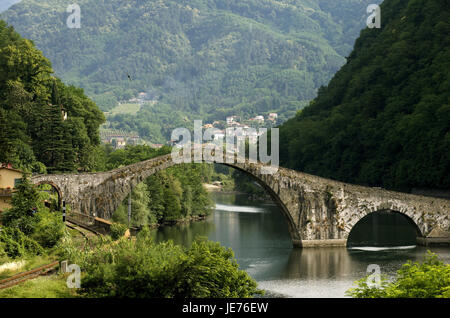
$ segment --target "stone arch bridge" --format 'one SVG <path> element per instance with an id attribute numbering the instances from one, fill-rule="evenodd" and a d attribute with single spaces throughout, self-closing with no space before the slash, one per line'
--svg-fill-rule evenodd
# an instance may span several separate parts
<path id="1" fill-rule="evenodd" d="M 264 187 L 280 207 L 287 222 L 293 245 L 297 247 L 328 245 L 345 246 L 349 234 L 354 225 L 362 218 L 372 212 L 387 210 L 401 213 L 409 217 L 417 227 L 419 237 L 425 238 L 436 236 L 447 236 L 450 231 L 450 200 L 389 191 L 379 188 L 373 188 L 349 184 L 327 179 L 280 167 L 274 174 L 263 174 L 260 168 L 268 168 L 260 163 L 251 163 L 247 161 L 243 163 L 225 164 L 248 174 Z M 77 174 L 43 175 L 32 176 L 32 183 L 37 184 L 51 184 L 73 210 L 87 215 L 110 219 L 113 213 L 135 186 L 156 172 L 170 167 L 176 164 L 169 154 L 106 172 Z"/>

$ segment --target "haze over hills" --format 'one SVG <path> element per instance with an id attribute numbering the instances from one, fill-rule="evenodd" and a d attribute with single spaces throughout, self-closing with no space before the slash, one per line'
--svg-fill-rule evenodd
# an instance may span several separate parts
<path id="1" fill-rule="evenodd" d="M 1 0 L 0 3 L 0 13 L 6 10 L 14 4 L 19 2 L 22 0 Z"/>
<path id="2" fill-rule="evenodd" d="M 310 173 L 344 181 L 407 191 L 413 188 L 450 190 L 450 37 L 450 1 L 430 0 L 385 0 L 381 6 L 382 20 L 382 29 L 367 29 L 363 31 L 348 59 L 348 63 L 336 74 L 327 87 L 320 90 L 316 99 L 298 115 L 280 127 L 280 160 L 282 165 Z"/>
<path id="3" fill-rule="evenodd" d="M 155 142 L 162 142 L 168 138 L 173 128 L 188 125 L 198 117 L 205 121 L 224 120 L 227 115 L 237 115 L 245 118 L 277 111 L 282 122 L 290 117 L 316 95 L 317 89 L 328 82 L 331 77 L 342 65 L 367 17 L 366 6 L 374 0 L 322 0 L 266 1 L 246 0 L 144 1 L 78 0 L 81 10 L 81 29 L 69 29 L 66 25 L 68 0 L 23 0 L 20 4 L 3 13 L 1 17 L 14 26 L 20 34 L 33 40 L 51 61 L 56 73 L 66 82 L 85 88 L 86 93 L 106 112 L 122 100 L 127 100 L 144 91 L 158 103 L 146 106 L 135 115 L 117 115 L 109 119 L 116 128 L 138 131 L 140 135 Z"/>

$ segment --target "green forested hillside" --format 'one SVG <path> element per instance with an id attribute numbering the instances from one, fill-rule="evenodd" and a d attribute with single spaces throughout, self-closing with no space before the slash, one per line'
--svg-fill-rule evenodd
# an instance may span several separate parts
<path id="1" fill-rule="evenodd" d="M 202 118 L 206 121 L 222 120 L 228 115 L 239 115 L 245 118 L 261 113 L 278 112 L 281 120 L 286 120 L 315 96 L 317 88 L 326 83 L 345 61 L 344 56 L 349 52 L 358 33 L 366 22 L 366 6 L 375 0 L 340 0 L 338 6 L 335 0 L 230 0 L 183 0 L 179 1 L 133 0 L 124 1 L 102 0 L 78 0 L 81 10 L 81 29 L 69 29 L 66 25 L 68 0 L 23 0 L 20 4 L 2 14 L 2 18 L 16 27 L 22 35 L 32 39 L 52 62 L 57 74 L 65 81 L 84 88 L 103 110 L 110 110 L 118 101 L 134 97 L 139 92 L 148 92 L 151 99 L 160 101 L 154 106 L 148 106 L 135 116 L 119 116 L 111 120 L 120 123 L 116 128 L 137 130 L 144 137 L 156 142 L 167 136 L 171 128 L 186 124 L 186 119 Z"/>
<path id="2" fill-rule="evenodd" d="M 415 187 L 449 189 L 450 185 L 450 2 L 439 0 L 385 0 L 381 6 L 382 18 L 382 29 L 365 29 L 357 41 L 346 65 L 336 74 L 327 87 L 321 88 L 316 99 L 295 117 L 281 126 L 280 135 L 282 165 L 315 174 L 345 181 L 403 190 L 408 190 Z"/>
<path id="3" fill-rule="evenodd" d="M 104 120 L 104 116 L 94 103 L 84 95 L 83 90 L 72 86 L 66 86 L 58 79 L 52 76 L 53 71 L 50 63 L 34 45 L 31 41 L 24 39 L 10 27 L 0 20 L 0 162 L 10 162 L 17 168 L 35 172 L 74 171 L 78 168 L 83 170 L 90 169 L 94 164 L 95 159 L 94 150 L 100 141 L 98 131 L 99 126 Z M 64 121 L 63 110 L 67 113 L 68 117 Z"/>

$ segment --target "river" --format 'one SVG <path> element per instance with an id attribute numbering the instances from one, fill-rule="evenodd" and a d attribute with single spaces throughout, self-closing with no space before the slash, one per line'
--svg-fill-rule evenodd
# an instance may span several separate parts
<path id="1" fill-rule="evenodd" d="M 208 237 L 211 240 L 220 242 L 224 246 L 232 248 L 240 267 L 257 281 L 259 288 L 266 290 L 266 297 L 294 297 L 302 298 L 315 297 L 324 298 L 345 297 L 345 291 L 351 287 L 354 281 L 366 275 L 367 266 L 374 263 L 380 266 L 381 273 L 392 277 L 406 260 L 422 261 L 427 251 L 425 247 L 411 246 L 385 249 L 381 248 L 370 248 L 348 249 L 343 247 L 300 249 L 293 250 L 286 223 L 278 207 L 273 202 L 261 202 L 249 200 L 246 195 L 212 193 L 216 206 L 214 212 L 204 221 L 168 227 L 161 227 L 153 232 L 156 241 L 172 240 L 178 244 L 189 246 L 197 235 Z M 450 248 L 444 247 L 428 248 L 438 254 L 443 261 L 450 264 Z"/>

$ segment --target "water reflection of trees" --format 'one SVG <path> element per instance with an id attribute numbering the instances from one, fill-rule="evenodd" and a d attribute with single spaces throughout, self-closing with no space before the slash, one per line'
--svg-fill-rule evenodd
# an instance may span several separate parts
<path id="1" fill-rule="evenodd" d="M 290 279 L 315 279 L 342 278 L 351 276 L 362 277 L 366 274 L 368 264 L 376 264 L 380 266 L 383 273 L 395 273 L 407 260 L 422 262 L 426 253 L 426 248 L 419 247 L 409 250 L 362 251 L 360 250 L 350 250 L 346 248 L 323 248 L 315 248 L 293 249 L 290 254 L 283 273 L 283 278 Z M 437 253 L 443 260 L 448 262 L 450 258 L 448 250 L 435 248 L 432 250 Z"/>
<path id="2" fill-rule="evenodd" d="M 333 247 L 331 248 L 322 247 L 322 248 L 293 249 L 289 257 L 284 273 L 285 278 L 303 278 L 307 279 L 320 278 L 341 277 L 359 267 L 364 271 L 366 266 L 351 258 L 346 248 Z"/>
<path id="3" fill-rule="evenodd" d="M 164 226 L 159 228 L 152 231 L 152 236 L 155 242 L 161 242 L 171 240 L 176 244 L 186 246 L 190 246 L 197 236 L 203 236 L 207 237 L 214 231 L 215 225 L 214 223 L 206 221 L 199 221 L 195 222 L 180 224 L 173 226 Z"/>

